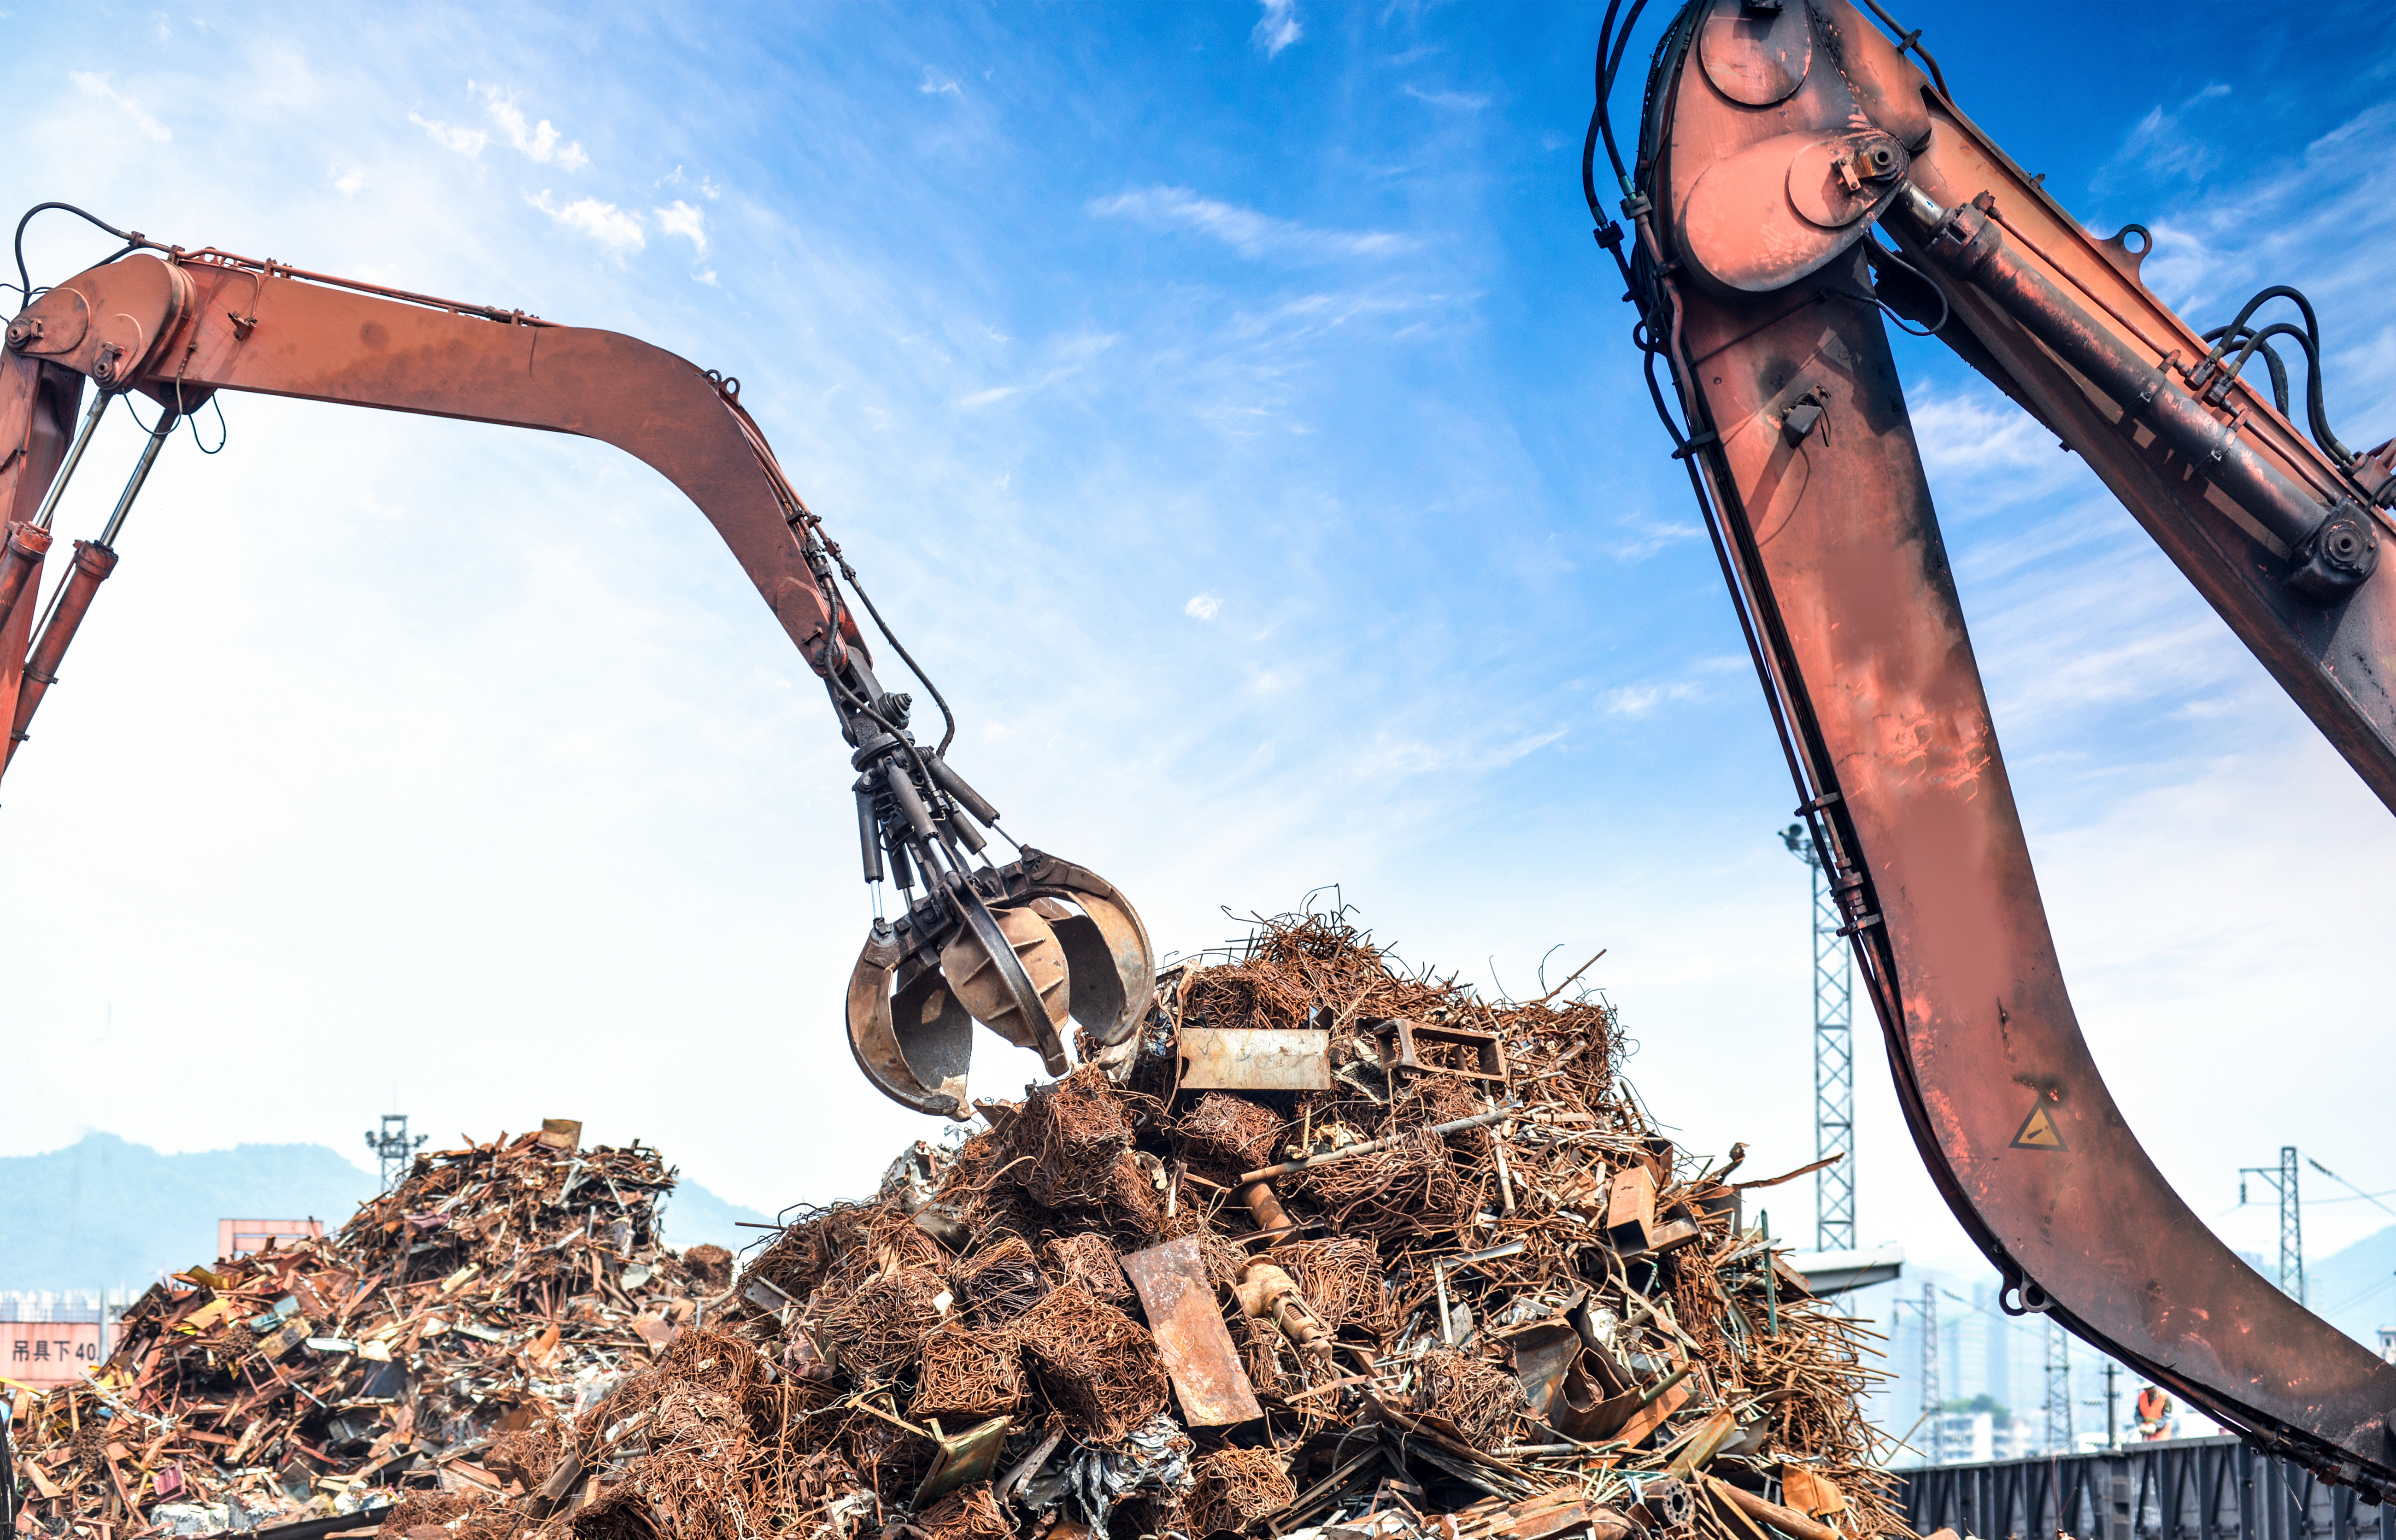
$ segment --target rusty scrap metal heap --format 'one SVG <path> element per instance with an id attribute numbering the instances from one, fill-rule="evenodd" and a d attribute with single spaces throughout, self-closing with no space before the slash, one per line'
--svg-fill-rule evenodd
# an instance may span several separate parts
<path id="1" fill-rule="evenodd" d="M 185 1481 L 300 1482 L 274 1462 L 334 1455 L 327 1417 L 374 1440 L 334 1480 L 393 1487 L 379 1540 L 1197 1540 L 1220 1533 L 1360 1540 L 1893 1540 L 1907 1533 L 1878 1468 L 1887 1444 L 1864 1423 L 1869 1334 L 1807 1292 L 1743 1215 L 1733 1171 L 1676 1150 L 1617 1077 L 1623 1042 L 1612 1007 L 1593 999 L 1506 1002 L 1397 966 L 1341 916 L 1269 921 L 1228 961 L 1169 970 L 1138 1032 L 1018 1103 L 985 1102 L 959 1142 L 912 1146 L 870 1201 L 805 1208 L 704 1298 L 641 1226 L 655 1184 L 595 1159 L 577 1175 L 522 1142 L 435 1158 L 302 1267 L 298 1250 L 154 1307 L 115 1364 L 110 1460 L 76 1454 L 77 1516 L 100 1516 L 100 1483 L 122 1481 L 135 1505 L 175 1449 Z M 319 1312 L 358 1346 L 260 1356 L 266 1307 L 326 1271 L 340 1278 Z M 389 1407 L 369 1400 L 368 1340 L 418 1377 Z M 239 1299 L 223 1324 L 191 1333 L 202 1295 Z"/>
<path id="2" fill-rule="evenodd" d="M 674 1185 L 673 1173 L 648 1148 L 578 1149 L 579 1124 L 559 1121 L 518 1138 L 420 1155 L 399 1186 L 361 1208 L 338 1234 L 192 1268 L 148 1291 L 123 1317 L 113 1357 L 91 1380 L 45 1394 L 20 1389 L 10 1420 L 24 1529 L 107 1536 L 211 1533 L 346 1512 L 390 1499 L 399 1480 L 499 1492 L 504 1459 L 615 1387 L 627 1362 L 659 1348 L 731 1275 L 731 1254 L 702 1245 L 679 1257 L 658 1243 L 657 1208 Z"/>
<path id="3" fill-rule="evenodd" d="M 1741 1215 L 1740 1187 L 1665 1140 L 1617 1075 L 1622 1038 L 1603 1002 L 1493 1003 L 1455 984 L 1400 971 L 1341 917 L 1267 922 L 1231 961 L 1169 971 L 1139 1034 L 1018 1103 L 987 1103 L 961 1145 L 912 1147 L 871 1201 L 805 1208 L 750 1261 L 727 1299 L 605 1401 L 559 1427 L 556 1461 L 497 1501 L 467 1489 L 386 1520 L 383 1540 L 743 1540 L 776 1534 L 819 1540 L 1072 1540 L 1322 1532 L 1338 1540 L 1687 1536 L 1692 1540 L 1875 1540 L 1902 1534 L 1858 1401 L 1875 1379 L 1861 1328 L 1815 1298 Z"/>

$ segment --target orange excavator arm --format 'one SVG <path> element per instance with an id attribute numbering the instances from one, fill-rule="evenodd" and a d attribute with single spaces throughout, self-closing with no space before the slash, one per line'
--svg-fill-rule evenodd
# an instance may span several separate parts
<path id="1" fill-rule="evenodd" d="M 131 252 L 41 292 L 9 325 L 0 365 L 0 508 L 8 521 L 0 551 L 0 711 L 13 756 L 100 585 L 114 567 L 125 515 L 176 423 L 219 391 L 248 392 L 578 434 L 615 445 L 660 471 L 704 512 L 829 694 L 859 777 L 855 789 L 867 882 L 893 877 L 909 902 L 894 921 L 876 920 L 847 994 L 849 1038 L 860 1069 L 885 1095 L 917 1110 L 968 1118 L 965 1073 L 976 1018 L 1042 1055 L 1051 1074 L 1070 1067 L 1060 1032 L 1070 1015 L 1103 1044 L 1124 1040 L 1152 987 L 1153 953 L 1127 899 L 1093 873 L 1032 848 L 1002 866 L 983 854 L 1000 815 L 947 763 L 947 743 L 919 744 L 909 728 L 912 699 L 881 684 L 859 632 L 851 595 L 873 614 L 851 567 L 792 486 L 739 397 L 739 384 L 633 338 L 306 272 L 210 249 L 189 253 L 120 231 Z M 151 397 L 163 413 L 100 538 L 80 541 L 38 627 L 33 620 L 57 500 L 110 400 L 129 392 Z M 87 378 L 101 392 L 76 432 L 73 418 Z"/>
<path id="2" fill-rule="evenodd" d="M 2041 1312 L 2263 1444 L 2377 1499 L 2396 1485 L 2396 1369 L 2309 1313 L 2228 1250 L 2164 1181 L 2123 1120 L 2081 1034 L 2061 974 L 1881 316 L 1885 306 L 1935 333 L 2081 454 L 2382 800 L 2396 807 L 2396 580 L 2378 574 L 2396 447 L 2352 453 L 2326 427 L 2310 307 L 2290 289 L 2264 292 L 2302 308 L 2306 325 L 2263 325 L 2253 303 L 2227 327 L 2201 334 L 2139 283 L 2145 232 L 2094 238 L 1966 119 L 1942 88 L 1845 0 L 1693 0 L 1671 20 L 1649 71 L 1632 165 L 1622 166 L 1609 99 L 1630 30 L 1608 11 L 1590 147 L 1603 136 L 1621 180 L 1623 224 L 1591 203 L 1635 304 L 1650 384 L 1704 511 L 1819 854 L 1839 895 L 1915 1143 L 1950 1206 L 2003 1279 L 2006 1309 Z M 2241 369 L 2268 361 L 2277 334 L 2311 357 L 2309 437 Z"/>

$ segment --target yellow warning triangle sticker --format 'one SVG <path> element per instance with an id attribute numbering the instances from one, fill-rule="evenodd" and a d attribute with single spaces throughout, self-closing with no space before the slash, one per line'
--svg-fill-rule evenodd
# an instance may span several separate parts
<path id="1" fill-rule="evenodd" d="M 2034 1106 L 2012 1142 L 2012 1148 L 2063 1151 L 2067 1148 L 2056 1123 L 2044 1105 Z"/>

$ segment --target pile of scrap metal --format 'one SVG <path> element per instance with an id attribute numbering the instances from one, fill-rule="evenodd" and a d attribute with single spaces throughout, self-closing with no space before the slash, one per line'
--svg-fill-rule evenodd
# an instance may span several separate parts
<path id="1" fill-rule="evenodd" d="M 1168 972 L 1139 1034 L 1018 1103 L 984 1103 L 961 1144 L 913 1146 L 870 1201 L 803 1209 L 745 1266 L 730 1302 L 554 1435 L 552 1464 L 515 1459 L 521 1492 L 416 1497 L 384 1521 L 382 1540 L 1009 1540 L 1302 1534 L 1339 1540 L 1872 1540 L 1907 1533 L 1877 1467 L 1885 1450 L 1858 1407 L 1874 1379 L 1860 1328 L 1811 1296 L 1742 1214 L 1741 1183 L 1666 1141 L 1617 1075 L 1623 1039 L 1604 1001 L 1501 1002 L 1397 968 L 1340 918 L 1269 922 L 1236 956 Z"/>
<path id="2" fill-rule="evenodd" d="M 649 1358 L 731 1278 L 731 1253 L 703 1245 L 678 1256 L 659 1245 L 659 1210 L 674 1175 L 648 1148 L 579 1149 L 579 1124 L 553 1119 L 539 1134 L 419 1156 L 404 1182 L 361 1209 L 338 1234 L 190 1268 L 147 1292 L 122 1318 L 113 1356 L 85 1382 L 44 1393 L 20 1387 L 7 1410 L 20 1532 L 120 1540 L 145 1533 L 207 1533 L 355 1512 L 419 1489 L 499 1491 L 511 1450 L 539 1447 L 548 1428 L 606 1396 L 631 1360 Z"/>
<path id="3" fill-rule="evenodd" d="M 573 1152 L 570 1134 L 435 1155 L 331 1240 L 189 1272 L 133 1312 L 123 1349 L 89 1385 L 20 1406 L 28 1528 L 101 1540 L 256 1526 L 271 1515 L 352 1513 L 386 1540 L 1122 1540 L 1241 1534 L 1311 1540 L 1890 1540 L 1903 1535 L 1859 1402 L 1875 1379 L 1862 1329 L 1810 1295 L 1742 1209 L 1743 1182 L 1665 1140 L 1617 1074 L 1623 1042 L 1612 1007 L 1590 997 L 1503 1002 L 1397 966 L 1338 916 L 1267 922 L 1238 953 L 1167 970 L 1139 1032 L 1017 1103 L 984 1102 L 956 1142 L 912 1146 L 870 1201 L 799 1209 L 733 1279 L 728 1255 L 698 1247 L 679 1261 L 658 1246 L 654 1209 L 671 1176 L 646 1149 Z"/>

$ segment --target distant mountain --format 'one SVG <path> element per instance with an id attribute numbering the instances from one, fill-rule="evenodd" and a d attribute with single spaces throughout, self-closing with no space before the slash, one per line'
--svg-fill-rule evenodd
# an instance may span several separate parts
<path id="1" fill-rule="evenodd" d="M 2306 1297 L 2310 1308 L 2351 1336 L 2376 1349 L 2380 1327 L 2396 1327 L 2396 1225 L 2392 1225 L 2317 1261 L 2308 1259 Z"/>
<path id="2" fill-rule="evenodd" d="M 286 1219 L 314 1217 L 335 1229 L 377 1189 L 377 1178 L 329 1148 L 316 1145 L 242 1145 L 230 1149 L 167 1155 L 106 1133 L 89 1133 L 73 1146 L 34 1156 L 0 1157 L 0 1291 L 141 1288 L 161 1274 L 215 1257 L 219 1218 Z M 684 1179 L 666 1206 L 664 1224 L 668 1243 L 681 1249 L 707 1241 L 738 1251 L 761 1234 L 736 1222 L 769 1219 Z"/>

